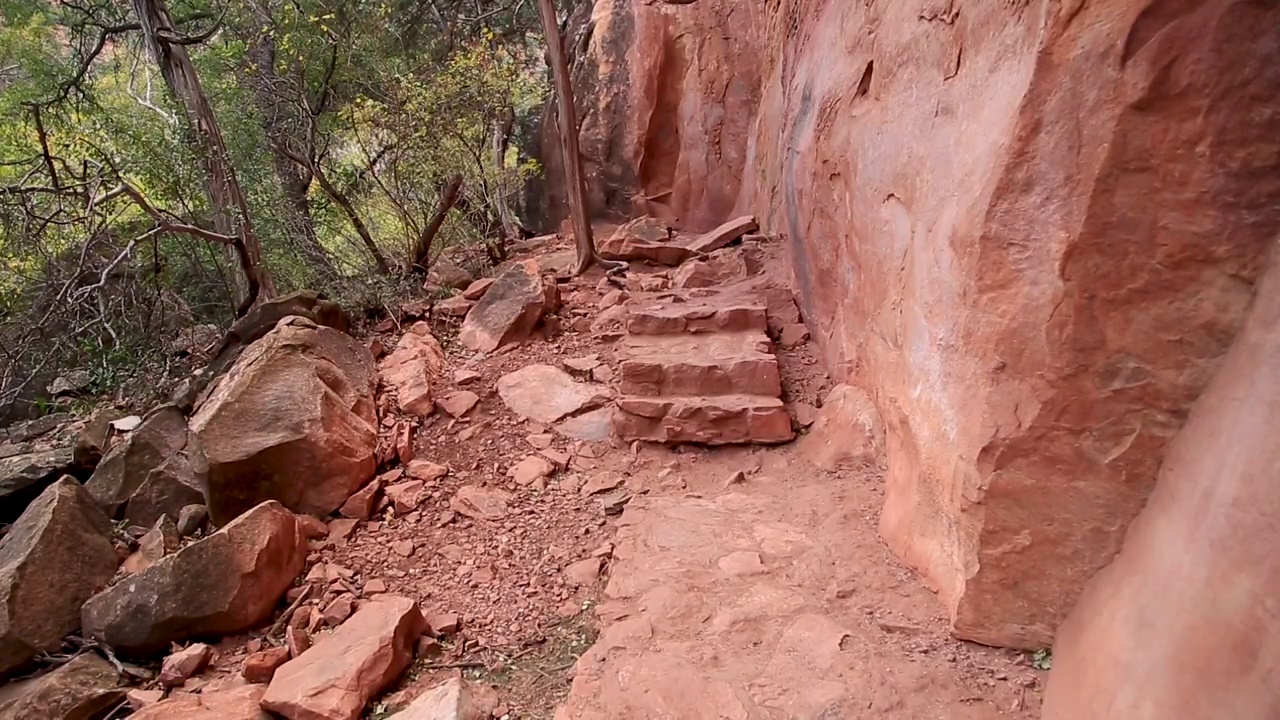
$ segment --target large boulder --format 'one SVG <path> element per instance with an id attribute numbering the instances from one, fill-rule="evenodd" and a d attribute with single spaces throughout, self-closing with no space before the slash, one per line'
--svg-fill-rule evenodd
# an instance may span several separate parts
<path id="1" fill-rule="evenodd" d="M 415 643 L 427 628 L 427 624 L 413 599 L 395 596 L 382 596 L 366 603 L 330 635 L 321 637 L 315 645 L 276 670 L 261 703 L 263 708 L 292 720 L 358 720 L 368 701 L 399 676 L 413 660 Z"/>
<path id="2" fill-rule="evenodd" d="M 58 447 L 20 453 L 0 458 L 0 522 L 11 522 L 20 516 L 31 501 L 53 483 L 72 469 L 73 455 L 71 448 Z"/>
<path id="3" fill-rule="evenodd" d="M 1280 566 L 1275 553 L 1280 540 L 1280 447 L 1276 434 L 1280 421 L 1280 257 L 1273 256 L 1271 269 L 1261 283 L 1249 320 L 1208 389 L 1196 402 L 1186 425 L 1173 441 L 1154 494 L 1130 529 L 1116 561 L 1096 576 L 1058 633 L 1043 715 L 1046 720 L 1264 719 L 1280 717 L 1280 634 L 1275 630 L 1276 600 L 1280 595 Z"/>
<path id="4" fill-rule="evenodd" d="M 103 642 L 125 655 L 146 656 L 166 649 L 170 643 L 193 639 L 212 638 L 253 628 L 269 617 L 273 608 L 304 567 L 307 548 L 295 516 L 277 502 L 268 501 L 250 510 L 217 532 L 162 559 L 87 600 L 81 611 L 85 636 Z"/>
<path id="5" fill-rule="evenodd" d="M 130 525 L 151 526 L 164 515 L 176 520 L 181 516 L 183 508 L 192 505 L 201 505 L 205 502 L 201 483 L 185 450 L 174 454 L 150 472 L 129 498 L 123 512 L 123 517 Z"/>
<path id="6" fill-rule="evenodd" d="M 347 334 L 298 317 L 283 319 L 276 328 L 244 351 L 231 369 L 212 386 L 191 420 L 191 461 L 203 470 L 207 502 L 212 520 L 222 525 L 265 500 L 277 500 L 290 510 L 324 516 L 336 509 L 374 474 L 376 442 L 373 359 L 368 349 Z"/>
<path id="7" fill-rule="evenodd" d="M 79 656 L 32 681 L 30 685 L 22 689 L 20 697 L 0 710 L 0 720 L 98 720 L 107 716 L 123 699 L 122 679 L 116 669 L 107 660 L 91 652 Z"/>
<path id="8" fill-rule="evenodd" d="M 888 459 L 881 530 L 891 548 L 924 575 L 950 613 L 956 635 L 985 643 L 1028 648 L 1045 646 L 1090 577 L 1113 558 L 1129 523 L 1143 507 L 1168 446 L 1238 331 L 1265 258 L 1280 231 L 1280 192 L 1273 159 L 1280 91 L 1276 60 L 1280 5 L 1229 0 L 975 3 L 929 1 L 768 3 L 746 13 L 740 0 L 704 0 L 681 4 L 598 0 L 575 12 L 566 46 L 583 53 L 573 62 L 591 210 L 679 218 L 682 231 L 705 231 L 720 220 L 755 208 L 763 228 L 785 235 L 802 309 L 834 380 L 870 389 L 885 428 Z M 550 185 L 563 188 L 554 153 L 544 153 Z M 545 148 L 557 141 L 548 123 Z"/>
<path id="9" fill-rule="evenodd" d="M 378 374 L 384 388 L 394 393 L 400 410 L 407 414 L 425 416 L 431 414 L 434 409 L 433 387 L 439 380 L 444 369 L 445 361 L 443 350 L 431 331 L 428 323 L 418 322 L 411 326 L 398 340 L 396 349 L 379 362 Z"/>
<path id="10" fill-rule="evenodd" d="M 147 415 L 140 426 L 107 452 L 86 484 L 88 490 L 110 516 L 114 518 L 147 478 L 150 473 L 186 447 L 188 441 L 187 420 L 175 405 L 162 405 Z"/>
<path id="11" fill-rule="evenodd" d="M 545 315 L 556 311 L 559 300 L 558 290 L 554 282 L 543 282 L 537 262 L 531 259 L 513 263 L 498 277 L 467 315 L 459 334 L 459 341 L 470 350 L 491 352 L 504 345 L 521 341 L 528 337 Z"/>
<path id="12" fill-rule="evenodd" d="M 71 477 L 64 477 L 49 487 L 36 498 L 0 542 L 0 675 L 19 669 L 41 652 L 56 650 L 64 637 L 80 627 L 80 606 L 110 581 L 117 568 L 117 558 L 110 539 L 111 529 L 109 521 L 83 487 Z"/>

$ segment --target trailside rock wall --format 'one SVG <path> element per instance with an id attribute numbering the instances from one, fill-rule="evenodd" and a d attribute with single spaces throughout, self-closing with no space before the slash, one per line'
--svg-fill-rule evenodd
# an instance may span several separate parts
<path id="1" fill-rule="evenodd" d="M 959 636 L 1000 646 L 1044 647 L 1090 576 L 1109 562 L 1153 486 L 1163 453 L 1239 328 L 1269 242 L 1280 225 L 1280 6 L 1231 0 L 961 3 L 954 0 L 774 0 L 697 0 L 678 4 L 599 0 L 574 40 L 578 75 L 593 79 L 578 93 L 596 213 L 654 213 L 687 230 L 706 230 L 736 213 L 755 212 L 765 230 L 787 235 L 803 310 L 836 378 L 868 390 L 885 424 L 889 467 L 882 531 L 889 545 L 940 590 Z"/>
<path id="2" fill-rule="evenodd" d="M 1059 633 L 1043 716 L 1047 720 L 1280 718 L 1280 691 L 1274 680 L 1280 672 L 1280 638 L 1275 631 L 1275 599 L 1280 593 L 1280 566 L 1273 553 L 1280 536 L 1280 445 L 1274 436 L 1280 423 L 1280 257 L 1276 258 L 1260 288 L 1247 324 L 1209 388 L 1195 404 L 1187 424 L 1170 447 L 1156 491 L 1130 530 L 1116 562 L 1097 575 Z"/>

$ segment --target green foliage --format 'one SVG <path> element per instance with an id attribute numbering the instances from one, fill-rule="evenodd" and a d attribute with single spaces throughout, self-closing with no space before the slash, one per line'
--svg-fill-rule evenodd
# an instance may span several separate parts
<path id="1" fill-rule="evenodd" d="M 220 29 L 200 43 L 186 45 L 218 122 L 269 268 L 281 292 L 303 287 L 318 288 L 360 312 L 420 289 L 421 279 L 374 274 L 371 251 L 335 198 L 318 186 L 312 170 L 322 169 L 371 231 L 376 247 L 404 272 L 407 248 L 436 208 L 442 183 L 458 174 L 464 179 L 463 201 L 449 217 L 437 242 L 465 261 L 482 261 L 524 179 L 540 169 L 505 140 L 504 120 L 528 116 L 543 100 L 545 75 L 532 4 L 469 0 L 438 0 L 431 7 L 399 0 L 171 0 L 167 6 L 180 32 L 200 33 L 220 21 Z M 142 371 L 181 375 L 163 344 L 180 329 L 195 323 L 228 324 L 232 318 L 236 270 L 224 248 L 188 234 L 156 231 L 156 220 L 127 196 L 107 192 L 122 181 L 137 189 L 166 219 L 207 229 L 212 227 L 204 166 L 188 120 L 141 41 L 127 0 L 88 0 L 84 3 L 0 0 L 0 423 L 8 401 L 21 397 L 33 403 L 51 376 L 73 367 L 91 371 L 95 391 L 108 392 Z M 315 163 L 307 168 L 280 150 L 281 143 Z M 291 172 L 304 184 L 300 200 L 288 183 Z"/>
<path id="2" fill-rule="evenodd" d="M 1047 671 L 1051 669 L 1052 665 L 1052 651 L 1049 649 L 1041 649 L 1034 652 L 1031 662 L 1033 667 L 1039 670 Z"/>

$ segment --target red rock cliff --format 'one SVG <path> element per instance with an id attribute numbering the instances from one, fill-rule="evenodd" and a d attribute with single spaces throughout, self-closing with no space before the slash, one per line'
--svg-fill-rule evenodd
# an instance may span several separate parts
<path id="1" fill-rule="evenodd" d="M 689 0 L 682 3 L 600 0 L 574 23 L 584 150 L 597 213 L 660 214 L 691 230 L 707 229 L 735 213 L 754 212 L 766 229 L 787 235 L 805 315 L 836 378 L 863 386 L 874 397 L 888 432 L 889 476 L 881 528 L 886 541 L 936 587 L 950 610 L 957 635 L 986 643 L 1030 648 L 1047 645 L 1086 581 L 1110 560 L 1153 486 L 1164 451 L 1240 327 L 1267 249 L 1280 221 L 1280 4 L 1237 0 L 1018 0 L 965 4 L 955 0 Z"/>

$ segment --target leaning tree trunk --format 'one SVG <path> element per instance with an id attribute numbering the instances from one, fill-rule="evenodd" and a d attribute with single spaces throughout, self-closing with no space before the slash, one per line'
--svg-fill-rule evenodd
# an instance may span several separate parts
<path id="1" fill-rule="evenodd" d="M 430 250 L 450 210 L 457 204 L 463 180 L 462 175 L 454 175 L 445 185 L 441 191 L 440 201 L 437 209 L 415 242 L 410 259 L 412 268 L 418 269 L 425 273 L 430 270 L 431 263 Z"/>
<path id="2" fill-rule="evenodd" d="M 174 28 L 164 0 L 131 0 L 149 51 L 155 60 L 172 94 L 185 110 L 189 128 L 199 149 L 198 155 L 206 175 L 205 187 L 213 213 L 215 229 L 220 234 L 241 237 L 250 260 L 245 266 L 245 286 L 238 301 L 240 312 L 246 311 L 259 297 L 271 297 L 277 294 L 270 273 L 263 260 L 260 242 L 253 227 L 244 196 L 231 163 L 219 125 L 180 34 Z"/>
<path id="3" fill-rule="evenodd" d="M 613 268 L 612 264 L 602 260 L 596 251 L 586 207 L 583 174 L 577 134 L 577 125 L 569 69 L 558 24 L 554 0 L 538 0 L 538 8 L 547 44 L 558 114 L 558 132 L 562 148 L 567 193 L 577 252 L 576 276 L 582 274 L 595 262 Z"/>

